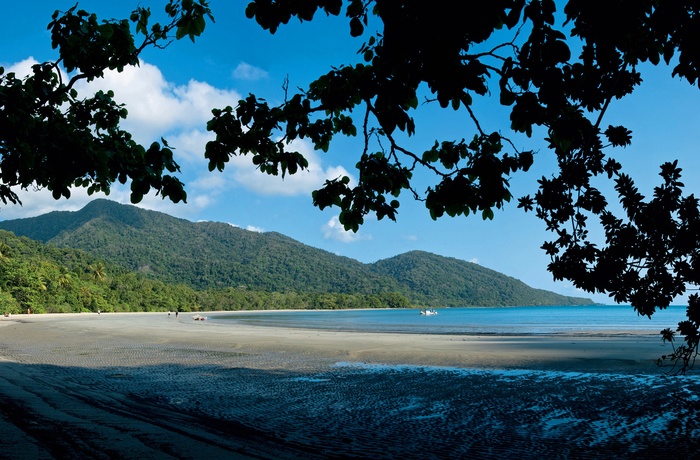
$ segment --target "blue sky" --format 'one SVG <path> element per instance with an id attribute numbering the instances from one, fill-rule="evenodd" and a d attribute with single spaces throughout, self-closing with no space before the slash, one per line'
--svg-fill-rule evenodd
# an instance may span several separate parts
<path id="1" fill-rule="evenodd" d="M 408 194 L 402 195 L 398 221 L 369 219 L 357 234 L 343 232 L 337 220 L 338 209 L 320 211 L 311 204 L 311 191 L 320 187 L 325 179 L 348 173 L 354 177 L 359 148 L 356 140 L 341 140 L 332 144 L 329 153 L 314 152 L 307 143 L 297 145 L 310 158 L 310 171 L 284 179 L 259 174 L 246 157 L 234 158 L 223 173 L 208 173 L 202 147 L 210 137 L 205 128 L 211 108 L 231 105 L 250 92 L 275 104 L 283 98 L 282 84 L 288 75 L 291 88 L 302 87 L 334 66 L 358 61 L 356 52 L 364 40 L 350 38 L 345 18 L 329 18 L 300 25 L 295 19 L 272 36 L 244 15 L 246 0 L 211 0 L 215 21 L 193 45 L 188 39 L 173 43 L 167 49 L 144 52 L 141 67 L 113 74 L 83 91 L 110 87 L 127 106 L 131 117 L 122 125 L 146 145 L 165 136 L 175 152 L 188 193 L 188 205 L 175 205 L 150 195 L 138 206 L 193 220 L 223 221 L 252 231 L 277 231 L 312 246 L 368 263 L 416 249 L 474 262 L 522 280 L 531 286 L 570 295 L 587 296 L 606 304 L 608 297 L 579 292 L 567 282 L 554 282 L 545 268 L 549 260 L 539 247 L 549 236 L 533 213 L 526 214 L 512 205 L 496 213 L 495 220 L 483 222 L 478 216 L 432 220 L 421 202 L 414 202 Z M 669 68 L 651 69 L 642 75 L 646 81 L 633 97 L 613 103 L 604 124 L 623 124 L 633 130 L 633 147 L 614 152 L 647 196 L 658 181 L 658 164 L 678 157 L 689 190 L 696 192 L 698 163 L 700 93 L 697 88 L 671 78 Z M 36 61 L 56 59 L 46 27 L 54 10 L 71 8 L 76 1 L 16 1 L 4 9 L 4 26 L 0 30 L 0 65 L 20 73 Z M 436 140 L 468 139 L 475 133 L 465 113 L 428 107 L 416 115 L 417 135 L 405 143 L 416 151 L 426 150 Z M 54 201 L 46 191 L 21 192 L 24 205 L 0 208 L 0 220 L 29 217 L 55 210 L 78 210 L 93 198 L 76 189 L 69 200 Z M 539 150 L 532 170 L 511 179 L 513 194 L 517 197 L 536 191 L 536 179 L 553 172 L 553 159 L 539 136 L 518 139 L 519 146 Z M 84 0 L 78 7 L 97 13 L 100 18 L 126 18 L 139 2 Z M 495 99 L 475 105 L 485 130 L 509 132 L 507 114 Z M 129 204 L 128 190 L 116 186 L 109 199 Z M 165 0 L 142 1 L 158 15 Z M 419 175 L 417 184 L 428 183 Z"/>

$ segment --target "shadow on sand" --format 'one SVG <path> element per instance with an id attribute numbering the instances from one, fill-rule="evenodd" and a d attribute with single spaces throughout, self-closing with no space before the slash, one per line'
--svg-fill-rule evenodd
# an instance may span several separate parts
<path id="1" fill-rule="evenodd" d="M 150 366 L 89 368 L 0 362 L 0 451 L 5 458 L 457 458 L 604 458 L 613 453 L 628 458 L 687 457 L 695 455 L 700 431 L 696 414 L 679 401 L 669 397 L 669 392 L 698 393 L 698 378 L 669 379 L 665 377 L 532 371 L 476 371 L 441 368 L 358 365 L 337 365 L 318 372 L 275 371 L 213 365 L 190 366 L 167 364 Z"/>

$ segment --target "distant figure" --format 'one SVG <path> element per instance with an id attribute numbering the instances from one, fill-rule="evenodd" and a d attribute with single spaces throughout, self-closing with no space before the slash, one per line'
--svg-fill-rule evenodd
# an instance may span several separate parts
<path id="1" fill-rule="evenodd" d="M 97 312 L 98 314 L 99 316 L 100 314 L 100 312 L 99 308 Z"/>
<path id="2" fill-rule="evenodd" d="M 28 315 L 31 314 L 31 309 L 29 308 L 28 307 L 27 312 Z"/>
<path id="3" fill-rule="evenodd" d="M 176 311 L 175 314 L 176 320 L 178 317 L 178 313 L 180 312 Z"/>
<path id="4" fill-rule="evenodd" d="M 171 313 L 172 312 L 168 311 L 168 318 L 170 318 Z"/>

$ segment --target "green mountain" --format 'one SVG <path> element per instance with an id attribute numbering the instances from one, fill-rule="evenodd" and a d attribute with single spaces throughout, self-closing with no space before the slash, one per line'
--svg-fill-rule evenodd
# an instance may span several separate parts
<path id="1" fill-rule="evenodd" d="M 304 293 L 289 292 L 285 293 L 256 291 L 232 288 L 198 291 L 183 285 L 164 283 L 104 262 L 84 251 L 46 244 L 0 229 L 0 314 L 13 314 L 22 312 L 47 313 L 173 311 L 250 310 L 281 309 L 307 309 L 372 308 L 380 307 L 397 308 L 409 306 L 407 298 L 397 293 L 376 294 Z"/>
<path id="2" fill-rule="evenodd" d="M 198 289 L 233 287 L 244 287 L 255 290 L 312 292 L 350 292 L 375 293 L 399 290 L 399 286 L 391 279 L 373 273 L 362 263 L 307 246 L 278 233 L 258 233 L 244 230 L 224 223 L 204 222 L 195 223 L 157 212 L 100 199 L 92 202 L 77 212 L 53 212 L 33 218 L 0 222 L 0 228 L 60 247 L 70 247 L 83 250 L 114 264 L 168 283 L 182 283 Z"/>
<path id="3" fill-rule="evenodd" d="M 550 291 L 531 288 L 519 280 L 473 263 L 453 258 L 445 257 L 422 251 L 414 251 L 376 262 L 371 267 L 373 272 L 401 280 L 402 285 L 411 293 L 410 298 L 415 302 L 423 304 L 433 304 L 432 300 L 439 294 L 441 305 L 450 306 L 533 305 L 583 305 L 592 303 L 591 299 L 567 297 Z"/>
<path id="4" fill-rule="evenodd" d="M 274 292 L 366 294 L 401 293 L 413 303 L 429 306 L 464 306 L 592 304 L 590 299 L 565 297 L 551 292 L 531 288 L 519 281 L 472 263 L 418 251 L 405 254 L 371 264 L 367 264 L 308 246 L 278 233 L 255 233 L 222 223 L 189 221 L 98 198 L 77 212 L 52 212 L 38 217 L 0 222 L 0 229 L 56 246 L 80 249 L 112 264 L 161 282 L 182 284 L 197 289 L 245 288 L 250 290 Z"/>

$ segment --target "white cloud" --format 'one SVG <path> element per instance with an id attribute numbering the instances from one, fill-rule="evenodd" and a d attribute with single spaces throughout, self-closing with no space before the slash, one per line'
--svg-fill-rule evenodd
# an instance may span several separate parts
<path id="1" fill-rule="evenodd" d="M 75 87 L 81 97 L 86 97 L 100 90 L 114 92 L 116 101 L 125 105 L 128 111 L 128 118 L 122 122 L 123 128 L 132 133 L 137 141 L 147 145 L 171 133 L 178 135 L 197 135 L 203 138 L 208 135 L 205 130 L 207 121 L 212 118 L 211 110 L 218 107 L 235 106 L 242 97 L 236 91 L 216 88 L 205 82 L 191 80 L 185 85 L 178 85 L 168 82 L 158 67 L 142 61 L 138 67 L 128 66 L 122 72 L 112 71 L 105 72 L 104 77 L 90 82 L 81 79 Z M 38 63 L 32 56 L 22 61 L 6 66 L 6 72 L 15 72 L 19 78 L 30 75 L 32 66 Z M 63 74 L 64 81 L 68 78 Z"/>
<path id="2" fill-rule="evenodd" d="M 261 227 L 251 226 L 253 225 L 249 225 L 245 227 L 245 230 L 252 232 L 260 233 L 264 233 L 265 229 Z M 242 229 L 243 227 L 239 225 L 233 223 L 227 222 L 227 224 L 233 227 Z"/>
<path id="3" fill-rule="evenodd" d="M 212 117 L 210 109 L 230 105 L 235 106 L 241 98 L 238 92 L 214 87 L 207 83 L 192 80 L 185 85 L 176 85 L 168 81 L 156 66 L 141 61 L 140 67 L 126 67 L 123 72 L 107 72 L 103 78 L 89 83 L 82 81 L 76 87 L 81 97 L 86 97 L 99 90 L 113 90 L 117 101 L 125 104 L 129 114 L 122 127 L 133 134 L 136 141 L 146 145 L 164 136 L 173 150 L 176 161 L 182 166 L 182 174 L 178 177 L 185 183 L 188 196 L 188 205 L 170 203 L 152 193 L 144 197 L 139 206 L 183 217 L 220 204 L 221 195 L 234 192 L 237 187 L 259 194 L 289 196 L 309 195 L 312 191 L 321 187 L 325 181 L 347 175 L 354 180 L 342 166 L 326 166 L 307 140 L 298 140 L 287 147 L 302 152 L 310 164 L 307 169 L 285 177 L 262 174 L 248 157 L 232 157 L 223 173 L 208 171 L 204 151 L 206 143 L 215 137 L 205 129 L 206 122 Z M 77 210 L 99 195 L 88 196 L 84 190 L 73 189 L 71 199 L 55 201 L 47 190 L 18 192 L 25 206 L 0 206 L 0 220 L 34 216 L 54 210 Z M 31 72 L 31 66 L 37 63 L 32 57 L 5 67 L 8 72 L 12 71 L 21 77 Z M 123 203 L 129 203 L 130 191 L 128 185 L 115 184 L 108 198 Z"/>
<path id="4" fill-rule="evenodd" d="M 205 195 L 196 195 L 191 198 L 188 198 L 188 206 L 192 206 L 198 210 L 202 210 L 206 209 L 215 204 L 215 200 L 211 196 Z"/>
<path id="5" fill-rule="evenodd" d="M 282 175 L 274 176 L 261 173 L 248 156 L 233 156 L 228 167 L 233 169 L 232 177 L 236 183 L 248 189 L 264 195 L 278 195 L 295 196 L 309 194 L 314 190 L 320 188 L 327 179 L 333 179 L 345 176 L 352 177 L 348 171 L 341 166 L 334 166 L 324 167 L 320 158 L 307 140 L 296 140 L 287 147 L 289 150 L 293 149 L 301 153 L 308 160 L 308 168 L 291 175 L 286 175 L 283 180 Z"/>
<path id="6" fill-rule="evenodd" d="M 475 264 L 480 264 L 480 262 L 478 258 L 473 258 L 468 261 Z"/>
<path id="7" fill-rule="evenodd" d="M 170 135 L 167 139 L 168 143 L 173 149 L 173 153 L 178 164 L 185 165 L 199 165 L 205 168 L 208 162 L 204 156 L 206 143 L 214 139 L 215 135 L 211 132 L 198 129 L 193 129 L 180 132 L 175 135 Z"/>
<path id="8" fill-rule="evenodd" d="M 188 197 L 187 203 L 174 203 L 168 199 L 164 199 L 160 196 L 152 192 L 144 196 L 140 203 L 135 206 L 145 209 L 162 212 L 173 216 L 187 219 L 192 216 L 197 215 L 199 211 L 203 210 L 211 204 L 211 199 L 205 195 L 192 197 Z M 109 198 L 124 204 L 130 204 L 130 191 L 125 189 L 123 196 L 118 199 L 111 194 Z"/>
<path id="9" fill-rule="evenodd" d="M 15 190 L 23 205 L 0 205 L 0 220 L 7 220 L 39 216 L 54 211 L 78 211 L 90 202 L 99 198 L 105 198 L 123 204 L 132 204 L 130 200 L 130 188 L 126 185 L 114 184 L 111 189 L 110 194 L 98 193 L 88 195 L 86 189 L 78 188 L 71 188 L 71 195 L 69 199 L 62 198 L 58 200 L 54 199 L 50 191 L 43 189 Z M 212 204 L 211 198 L 206 195 L 197 195 L 189 199 L 187 203 L 174 203 L 168 199 L 163 199 L 152 191 L 143 197 L 142 201 L 134 206 L 145 209 L 163 212 L 176 217 L 187 218 L 196 214 Z"/>
<path id="10" fill-rule="evenodd" d="M 230 185 L 228 180 L 221 173 L 212 171 L 205 173 L 197 179 L 189 182 L 186 185 L 186 189 L 200 192 L 213 193 L 217 194 L 224 191 L 229 188 Z"/>
<path id="11" fill-rule="evenodd" d="M 340 222 L 338 216 L 333 216 L 327 223 L 322 226 L 322 230 L 324 238 L 347 243 L 355 242 L 365 238 L 361 237 L 359 233 L 355 233 L 351 231 L 346 231 Z"/>
<path id="12" fill-rule="evenodd" d="M 20 199 L 23 205 L 0 205 L 0 220 L 6 220 L 39 216 L 54 211 L 77 211 L 83 208 L 87 204 L 92 201 L 99 198 L 105 198 L 125 204 L 130 204 L 128 187 L 118 184 L 113 187 L 109 196 L 102 193 L 96 193 L 92 195 L 88 195 L 86 189 L 80 188 L 70 188 L 71 195 L 69 199 L 62 198 L 55 200 L 49 190 L 45 189 L 34 189 L 30 187 L 28 190 L 13 189 Z"/>
<path id="13" fill-rule="evenodd" d="M 225 176 L 217 176 L 217 172 L 209 172 L 204 154 L 205 144 L 214 138 L 212 133 L 205 131 L 205 124 L 211 117 L 211 109 L 228 105 L 235 106 L 242 97 L 237 92 L 215 88 L 208 84 L 192 80 L 187 85 L 177 86 L 168 82 L 157 67 L 142 61 L 140 67 L 130 67 L 121 72 L 108 72 L 103 79 L 86 85 L 82 90 L 94 92 L 98 89 L 113 89 L 116 100 L 125 104 L 129 114 L 122 127 L 132 133 L 137 141 L 147 144 L 164 136 L 173 148 L 176 160 L 183 165 L 183 171 L 200 178 L 187 182 L 188 190 L 192 187 L 200 192 L 219 193 L 238 186 L 263 195 L 297 196 L 307 194 L 321 187 L 326 180 L 349 174 L 342 166 L 325 166 L 308 141 L 299 140 L 294 142 L 287 148 L 299 150 L 309 161 L 309 168 L 285 177 L 262 174 L 249 158 L 244 156 L 234 156 L 227 165 Z"/>
<path id="14" fill-rule="evenodd" d="M 40 63 L 30 56 L 30 57 L 22 61 L 10 65 L 5 67 L 5 74 L 15 73 L 16 78 L 21 79 L 31 74 L 32 74 L 32 66 Z"/>
<path id="15" fill-rule="evenodd" d="M 240 80 L 254 81 L 264 79 L 268 77 L 268 73 L 260 68 L 256 67 L 244 62 L 240 62 L 233 72 L 233 77 Z"/>
<path id="16" fill-rule="evenodd" d="M 47 190 L 22 190 L 14 189 L 21 201 L 22 205 L 5 204 L 0 203 L 0 220 L 6 220 L 33 217 L 38 216 L 53 211 L 77 211 L 90 201 L 99 195 L 96 194 L 89 198 L 86 192 L 81 189 L 72 191 L 70 200 L 62 199 L 58 200 L 54 200 L 51 193 Z"/>
<path id="17" fill-rule="evenodd" d="M 77 85 L 78 92 L 88 95 L 99 90 L 114 90 L 115 100 L 126 105 L 129 117 L 123 123 L 123 128 L 132 133 L 137 141 L 147 144 L 177 130 L 190 129 L 197 127 L 203 130 L 207 121 L 212 118 L 211 108 L 235 105 L 241 98 L 240 94 L 234 91 L 215 88 L 207 83 L 194 80 L 190 80 L 187 85 L 175 85 L 167 81 L 159 69 L 155 66 L 142 61 L 139 67 L 126 67 L 123 72 L 110 71 L 105 73 L 104 78 Z"/>

